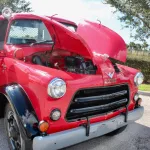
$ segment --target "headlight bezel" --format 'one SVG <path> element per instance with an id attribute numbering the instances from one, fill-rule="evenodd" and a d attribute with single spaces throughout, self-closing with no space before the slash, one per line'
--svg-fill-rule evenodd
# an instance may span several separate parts
<path id="1" fill-rule="evenodd" d="M 138 72 L 138 74 L 137 72 L 134 78 L 134 84 L 137 86 L 141 85 L 143 83 L 144 79 L 144 74 L 143 76 L 142 72 Z"/>
<path id="2" fill-rule="evenodd" d="M 55 77 L 57 78 L 52 79 L 48 85 L 47 90 L 48 95 L 53 98 L 58 99 L 64 96 L 66 92 L 66 87 L 67 89 L 66 84 L 66 83 L 63 79 L 59 78 Z M 57 90 L 59 89 L 59 93 Z M 64 91 L 62 91 L 63 88 Z M 60 87 L 59 85 L 60 83 Z M 58 89 L 56 89 L 57 87 Z"/>

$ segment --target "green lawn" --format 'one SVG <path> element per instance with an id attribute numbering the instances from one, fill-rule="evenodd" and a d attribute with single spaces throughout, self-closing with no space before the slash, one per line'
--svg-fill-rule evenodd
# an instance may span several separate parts
<path id="1" fill-rule="evenodd" d="M 150 93 L 150 84 L 143 84 L 139 86 L 139 90 L 144 91 L 149 91 Z"/>

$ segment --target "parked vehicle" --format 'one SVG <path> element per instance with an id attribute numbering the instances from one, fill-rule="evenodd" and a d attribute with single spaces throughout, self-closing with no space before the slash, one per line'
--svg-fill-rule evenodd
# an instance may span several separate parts
<path id="1" fill-rule="evenodd" d="M 130 123 L 142 117 L 144 109 L 141 105 L 142 100 L 138 94 L 138 87 L 143 81 L 143 74 L 138 70 L 116 63 L 116 60 L 126 62 L 126 55 L 127 51 L 125 42 L 118 34 L 101 24 L 87 21 L 77 25 L 71 21 L 60 18 L 45 16 L 40 16 L 32 14 L 25 14 L 21 13 L 13 14 L 9 8 L 5 8 L 0 18 L 0 116 L 4 117 L 4 121 L 10 149 L 23 150 L 27 150 L 31 149 L 38 150 L 49 150 L 58 149 L 79 143 L 108 133 L 112 135 L 121 132 Z"/>

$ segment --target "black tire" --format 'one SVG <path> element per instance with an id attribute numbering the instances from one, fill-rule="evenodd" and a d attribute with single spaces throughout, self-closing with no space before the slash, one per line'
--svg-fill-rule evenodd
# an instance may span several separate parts
<path id="1" fill-rule="evenodd" d="M 18 117 L 11 107 L 12 106 L 8 103 L 5 108 L 4 121 L 4 125 L 7 135 L 8 143 L 10 150 L 26 150 L 27 148 L 26 149 L 25 139 L 23 137 L 20 126 L 19 127 Z"/>
<path id="2" fill-rule="evenodd" d="M 106 136 L 114 136 L 121 133 L 122 132 L 126 129 L 127 125 L 125 126 L 124 126 L 118 129 L 106 134 Z"/>

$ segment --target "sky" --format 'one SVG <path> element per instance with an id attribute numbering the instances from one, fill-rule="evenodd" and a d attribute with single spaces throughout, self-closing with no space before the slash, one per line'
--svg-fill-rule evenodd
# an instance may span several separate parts
<path id="1" fill-rule="evenodd" d="M 40 1 L 34 0 L 28 0 L 31 2 L 31 6 L 33 10 L 36 14 L 44 15 L 48 15 L 50 16 L 56 14 L 58 14 L 58 17 L 62 17 L 73 21 L 77 23 L 79 23 L 81 20 L 86 19 L 93 21 L 98 22 L 97 20 L 100 20 L 101 23 L 106 26 L 110 28 L 122 36 L 126 43 L 128 43 L 131 41 L 130 34 L 130 29 L 124 28 L 123 30 L 122 27 L 122 23 L 117 19 L 118 15 L 121 15 L 119 13 L 113 14 L 114 10 L 116 9 L 107 4 L 104 4 L 102 0 L 38 0 Z"/>

